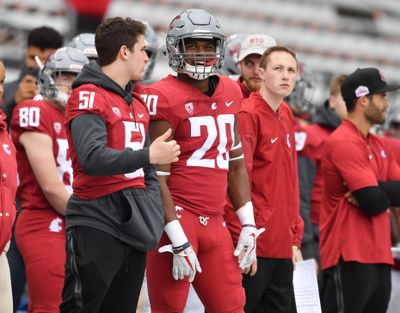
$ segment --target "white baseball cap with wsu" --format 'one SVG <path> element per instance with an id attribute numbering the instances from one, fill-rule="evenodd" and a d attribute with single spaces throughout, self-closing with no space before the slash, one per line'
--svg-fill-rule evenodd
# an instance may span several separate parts
<path id="1" fill-rule="evenodd" d="M 248 35 L 243 41 L 241 45 L 241 49 L 239 55 L 238 61 L 240 62 L 241 61 L 246 57 L 251 54 L 257 54 L 261 55 L 265 52 L 264 51 L 273 46 L 274 46 L 278 45 L 274 38 L 268 35 L 264 34 L 251 34 L 253 35 Z"/>

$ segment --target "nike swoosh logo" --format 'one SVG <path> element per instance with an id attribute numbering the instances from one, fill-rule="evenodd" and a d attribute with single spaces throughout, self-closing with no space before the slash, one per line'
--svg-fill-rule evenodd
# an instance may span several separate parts
<path id="1" fill-rule="evenodd" d="M 230 102 L 226 102 L 226 106 L 229 107 L 230 107 L 233 102 L 234 101 L 228 101 Z"/>
<path id="2" fill-rule="evenodd" d="M 145 115 L 143 114 L 138 114 L 138 117 L 141 118 Z"/>
<path id="3" fill-rule="evenodd" d="M 279 139 L 279 137 L 275 137 L 277 138 L 271 139 L 271 143 L 273 144 L 274 143 Z"/>

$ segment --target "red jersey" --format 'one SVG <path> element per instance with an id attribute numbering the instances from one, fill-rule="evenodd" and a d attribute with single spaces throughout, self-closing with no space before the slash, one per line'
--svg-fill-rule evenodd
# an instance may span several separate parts
<path id="1" fill-rule="evenodd" d="M 73 90 L 69 99 L 65 116 L 67 132 L 67 137 L 71 147 L 70 150 L 74 174 L 73 191 L 76 196 L 82 199 L 92 199 L 106 195 L 125 188 L 145 188 L 144 177 L 144 172 L 142 168 L 130 173 L 105 176 L 91 176 L 84 173 L 78 161 L 75 149 L 72 142 L 71 128 L 71 121 L 76 117 L 82 114 L 95 114 L 101 117 L 105 121 L 107 130 L 107 147 L 119 150 L 123 150 L 128 147 L 134 150 L 138 150 L 143 148 L 149 121 L 149 115 L 147 109 L 138 96 L 134 94 L 133 104 L 129 105 L 118 94 L 114 93 L 93 84 L 84 84 Z"/>
<path id="2" fill-rule="evenodd" d="M 72 194 L 72 173 L 71 160 L 69 154 L 68 144 L 64 124 L 64 113 L 49 103 L 43 100 L 25 100 L 14 108 L 11 124 L 11 131 L 12 139 L 17 150 L 17 156 L 19 180 L 18 193 L 21 203 L 22 209 L 37 210 L 50 210 L 52 215 L 54 210 L 44 195 L 40 186 L 36 179 L 27 157 L 24 147 L 20 144 L 20 136 L 25 132 L 35 132 L 47 135 L 51 138 L 53 145 L 53 153 L 57 168 L 58 175 L 63 182 L 67 190 Z"/>
<path id="3" fill-rule="evenodd" d="M 312 124 L 307 126 L 303 129 L 305 133 L 298 134 L 299 144 L 299 149 L 302 145 L 300 155 L 304 155 L 310 159 L 315 163 L 316 167 L 314 182 L 313 184 L 311 198 L 310 219 L 313 224 L 319 224 L 319 219 L 321 203 L 322 199 L 323 187 L 323 180 L 322 176 L 321 163 L 324 150 L 324 143 L 331 133 L 332 133 L 333 129 L 327 128 L 322 126 L 318 124 Z"/>
<path id="4" fill-rule="evenodd" d="M 257 256 L 271 258 L 292 258 L 292 244 L 300 247 L 303 231 L 303 224 L 299 211 L 299 197 L 297 163 L 297 154 L 295 145 L 293 125 L 293 117 L 290 107 L 283 101 L 275 113 L 258 92 L 255 92 L 242 102 L 239 117 L 239 131 L 245 156 L 246 165 L 251 182 L 252 199 L 257 228 L 265 227 L 266 231 L 257 241 Z"/>
<path id="5" fill-rule="evenodd" d="M 361 263 L 383 263 L 392 264 L 390 229 L 389 215 L 387 211 L 375 216 L 370 216 L 351 204 L 345 199 L 344 194 L 349 191 L 353 191 L 370 186 L 378 186 L 378 180 L 386 181 L 395 180 L 400 180 L 400 166 L 395 162 L 391 148 L 383 138 L 372 134 L 365 137 L 351 121 L 345 119 L 342 123 L 325 142 L 325 149 L 322 164 L 322 170 L 324 182 L 324 189 L 320 217 L 320 244 L 321 264 L 323 269 L 335 266 L 341 256 L 344 261 L 355 261 Z"/>
<path id="6" fill-rule="evenodd" d="M 5 246 L 11 237 L 12 227 L 13 226 L 16 214 L 15 200 L 17 187 L 17 171 L 16 150 L 7 132 L 6 115 L 0 108 L 0 145 L 1 143 L 0 152 L 0 195 L 1 199 L 0 204 L 0 255 L 4 250 Z"/>
<path id="7" fill-rule="evenodd" d="M 175 204 L 198 215 L 218 215 L 223 214 L 223 209 L 226 201 L 227 185 L 227 175 L 229 167 L 229 157 L 228 152 L 233 147 L 235 116 L 239 109 L 241 98 L 241 93 L 236 83 L 227 77 L 220 76 L 218 84 L 212 96 L 207 96 L 194 87 L 180 81 L 174 76 L 170 75 L 160 81 L 148 87 L 143 87 L 142 96 L 147 103 L 152 120 L 163 120 L 170 123 L 175 132 L 175 139 L 180 146 L 181 152 L 179 161 L 171 164 L 171 174 L 168 179 L 168 185 Z"/>

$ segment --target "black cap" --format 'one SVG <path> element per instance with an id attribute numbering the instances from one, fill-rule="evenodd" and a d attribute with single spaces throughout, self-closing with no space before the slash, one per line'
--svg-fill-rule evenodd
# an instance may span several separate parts
<path id="1" fill-rule="evenodd" d="M 362 96 L 372 94 L 383 93 L 396 90 L 400 88 L 400 85 L 388 85 L 385 80 L 383 76 L 379 70 L 375 68 L 358 68 L 356 71 L 347 76 L 347 77 L 343 82 L 341 86 L 341 90 L 342 96 L 345 102 L 349 102 Z"/>

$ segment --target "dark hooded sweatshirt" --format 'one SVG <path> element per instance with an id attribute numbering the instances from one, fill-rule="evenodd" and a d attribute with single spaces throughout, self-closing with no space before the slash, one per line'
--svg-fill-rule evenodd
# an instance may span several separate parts
<path id="1" fill-rule="evenodd" d="M 298 169 L 300 198 L 300 207 L 301 215 L 304 221 L 304 234 L 301 247 L 304 258 L 313 258 L 317 256 L 317 251 L 314 251 L 314 238 L 318 238 L 318 233 L 315 232 L 318 230 L 312 227 L 311 214 L 311 199 L 314 182 L 316 175 L 316 164 L 307 154 L 307 141 L 310 139 L 306 138 L 303 150 L 306 151 L 299 151 L 298 156 Z M 329 106 L 328 99 L 318 110 L 314 119 L 314 123 L 319 125 L 324 128 L 330 129 L 332 131 L 340 125 L 341 120 Z"/>
<path id="2" fill-rule="evenodd" d="M 87 226 L 103 231 L 140 250 L 146 251 L 155 247 L 161 235 L 163 228 L 163 213 L 155 167 L 149 163 L 149 142 L 147 136 L 144 148 L 140 150 L 133 150 L 129 148 L 120 151 L 107 147 L 107 132 L 106 123 L 101 116 L 94 114 L 83 114 L 78 116 L 71 121 L 71 133 L 74 146 L 80 166 L 87 175 L 102 176 L 129 173 L 143 167 L 145 178 L 146 190 L 133 188 L 124 189 L 94 200 L 85 200 L 72 195 L 67 205 L 66 220 L 67 229 L 76 226 Z M 124 90 L 114 81 L 102 72 L 100 67 L 96 62 L 92 62 L 85 66 L 72 85 L 73 89 L 85 84 L 94 84 L 118 95 L 126 101 L 127 105 L 131 105 L 133 98 L 133 85 L 130 81 Z"/>

